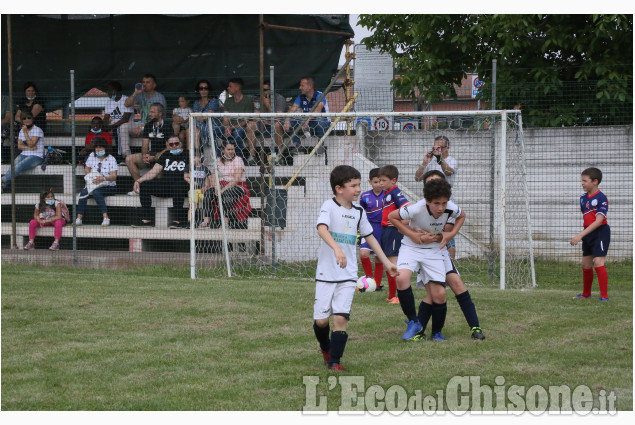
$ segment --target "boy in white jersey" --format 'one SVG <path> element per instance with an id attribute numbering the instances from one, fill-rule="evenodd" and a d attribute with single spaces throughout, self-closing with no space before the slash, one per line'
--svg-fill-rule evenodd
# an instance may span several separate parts
<path id="1" fill-rule="evenodd" d="M 386 269 L 392 275 L 397 275 L 397 267 L 388 261 L 379 244 L 373 235 L 373 229 L 367 219 L 365 210 L 353 201 L 357 200 L 361 192 L 361 176 L 358 170 L 350 166 L 342 165 L 334 168 L 330 175 L 330 183 L 335 197 L 323 203 L 317 222 L 317 231 L 323 242 L 320 244 L 316 274 L 316 288 L 314 308 L 314 331 L 320 346 L 320 350 L 325 362 L 331 370 L 343 371 L 340 362 L 348 337 L 346 329 L 357 279 L 357 235 L 359 231 Z M 329 317 L 333 315 L 333 330 L 329 340 Z"/>
<path id="2" fill-rule="evenodd" d="M 486 339 L 480 327 L 479 320 L 471 295 L 465 286 L 456 267 L 447 249 L 442 251 L 446 268 L 446 282 L 455 295 L 457 301 L 470 328 L 472 338 L 479 340 Z M 426 296 L 421 302 L 419 307 L 418 317 L 423 329 L 415 336 L 414 340 L 426 340 L 425 330 L 431 317 L 434 303 L 439 301 L 433 299 L 430 288 L 438 285 L 429 285 L 424 281 L 425 275 L 422 273 L 418 273 L 417 280 L 417 287 L 419 287 L 419 283 L 426 288 Z M 441 172 L 437 170 L 430 170 L 423 175 L 424 184 L 431 180 L 438 179 L 445 180 L 445 175 Z M 432 322 L 432 331 L 433 339 L 438 340 L 446 340 L 440 332 L 444 324 Z M 444 230 L 449 231 L 454 224 L 454 219 L 449 218 Z M 447 304 L 443 301 L 442 309 L 447 309 Z M 442 236 L 436 234 L 436 240 L 440 241 Z"/>
<path id="3" fill-rule="evenodd" d="M 400 296 L 400 302 L 403 311 L 407 318 L 407 328 L 402 340 L 412 340 L 422 328 L 416 312 L 414 297 L 410 283 L 412 273 L 421 269 L 425 276 L 423 281 L 429 281 L 433 284 L 430 288 L 433 299 L 440 302 L 433 304 L 432 314 L 437 323 L 443 323 L 447 309 L 442 309 L 445 304 L 445 281 L 446 269 L 442 252 L 447 242 L 457 234 L 465 219 L 465 214 L 458 206 L 449 201 L 451 194 L 451 186 L 444 180 L 432 180 L 424 188 L 424 199 L 413 205 L 405 205 L 397 211 L 391 212 L 388 217 L 390 221 L 404 236 L 398 259 L 399 276 L 397 280 L 397 287 L 405 297 Z M 451 231 L 444 233 L 444 227 L 450 217 L 455 220 L 455 224 Z M 435 236 L 439 234 L 442 236 L 439 242 Z M 409 220 L 409 225 L 403 224 L 405 220 Z"/>

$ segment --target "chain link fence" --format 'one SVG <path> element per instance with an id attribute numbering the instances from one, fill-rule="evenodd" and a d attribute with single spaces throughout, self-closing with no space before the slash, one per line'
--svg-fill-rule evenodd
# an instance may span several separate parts
<path id="1" fill-rule="evenodd" d="M 103 87 L 76 96 L 74 121 L 71 115 L 70 93 L 38 93 L 35 100 L 45 106 L 34 122 L 42 128 L 44 158 L 15 178 L 15 195 L 8 184 L 2 191 L 2 248 L 5 261 L 75 265 L 81 267 L 123 267 L 164 263 L 190 265 L 190 228 L 170 226 L 188 210 L 189 204 L 173 205 L 172 197 L 151 197 L 152 229 L 132 228 L 141 217 L 141 197 L 133 194 L 135 173 L 121 155 L 119 130 L 110 128 L 103 122 L 101 134 L 92 126 L 95 116 L 103 120 L 109 99 Z M 578 204 L 582 190 L 579 183 L 581 170 L 591 166 L 599 167 L 605 175 L 600 187 L 610 202 L 608 219 L 612 232 L 608 261 L 632 261 L 632 97 L 609 99 L 602 83 L 586 83 L 498 86 L 496 105 L 502 109 L 521 109 L 523 122 L 528 200 L 537 262 L 554 264 L 541 272 L 559 274 L 559 265 L 579 261 L 581 248 L 569 246 L 569 240 L 582 229 L 582 219 Z M 384 120 L 359 117 L 366 125 L 364 159 L 377 166 L 395 164 L 403 175 L 400 179 L 414 197 L 420 196 L 422 184 L 414 181 L 414 171 L 436 135 L 446 135 L 451 141 L 450 153 L 457 161 L 456 190 L 463 194 L 470 193 L 476 199 L 465 206 L 469 221 L 480 204 L 488 204 L 493 156 L 490 145 L 490 121 L 473 116 L 439 115 L 423 119 L 406 115 L 408 111 L 446 111 L 488 109 L 490 100 L 485 92 L 473 99 L 468 94 L 433 104 L 398 97 L 390 90 L 366 90 L 358 96 L 385 104 L 389 97 L 395 110 L 406 114 Z M 279 152 L 280 168 L 274 177 L 264 172 L 275 142 L 271 132 L 260 126 L 254 130 L 257 165 L 245 164 L 245 187 L 249 192 L 246 221 L 226 223 L 231 229 L 251 232 L 249 242 L 231 245 L 231 255 L 238 258 L 247 254 L 258 260 L 256 269 L 271 265 L 264 252 L 271 240 L 284 235 L 265 231 L 268 181 L 271 177 L 277 186 L 285 185 L 319 139 L 315 134 L 299 134 L 301 142 L 296 150 Z M 342 120 L 326 139 L 326 154 L 312 159 L 309 168 L 317 178 L 306 172 L 297 177 L 290 189 L 298 199 L 297 209 L 288 214 L 311 214 L 315 211 L 302 208 L 303 203 L 316 201 L 318 194 L 328 192 L 328 181 L 322 178 L 343 159 L 334 156 L 335 149 L 362 135 L 357 132 L 358 120 Z M 108 226 L 104 225 L 104 211 L 92 196 L 87 199 L 80 226 L 74 226 L 80 191 L 86 186 L 85 173 L 90 150 L 85 150 L 87 139 L 105 138 L 105 133 L 111 134 L 106 149 L 116 165 L 116 185 L 105 199 Z M 52 190 L 56 199 L 64 201 L 73 215 L 62 229 L 58 252 L 49 252 L 55 238 L 54 224 L 35 228 L 34 250 L 10 250 L 25 247 L 34 233 L 29 228 L 42 192 Z M 163 93 L 167 106 L 164 111 L 166 134 L 176 131 L 185 146 L 191 142 L 185 123 L 174 124 L 180 97 L 188 97 L 190 109 L 199 99 L 198 94 L 190 93 Z M 3 125 L 2 176 L 10 170 L 10 147 L 15 141 L 23 123 L 16 123 L 14 140 Z M 340 112 L 346 103 L 346 87 L 340 86 L 327 95 L 330 112 Z M 202 249 L 214 253 L 222 251 L 222 242 L 214 235 Z M 143 136 L 130 136 L 130 153 L 142 153 Z M 288 90 L 280 93 L 288 106 L 294 102 L 299 90 Z M 473 278 L 482 283 L 491 281 L 484 265 Z M 141 111 L 136 110 L 129 118 L 139 127 L 143 124 Z M 309 266 L 288 275 L 310 277 L 313 271 Z M 249 143 L 239 146 L 246 163 L 251 155 Z M 253 95 L 255 107 L 263 105 L 257 93 L 246 91 L 246 95 Z M 292 131 L 283 131 L 282 138 L 287 145 L 291 142 Z M 486 217 L 469 224 L 477 226 L 490 225 Z M 306 238 L 318 240 L 313 228 L 307 228 Z M 216 87 L 211 96 L 224 101 L 223 93 Z M 633 89 L 631 80 L 614 84 Z M 223 274 L 224 259 L 218 256 L 219 273 Z M 306 263 L 311 265 L 315 255 L 306 252 Z M 20 92 L 14 104 L 25 105 Z M 218 151 L 209 150 L 206 165 Z M 141 177 L 151 168 L 138 167 Z M 122 92 L 128 96 L 133 89 L 126 86 Z M 341 155 L 353 155 L 345 150 L 337 148 Z M 457 256 L 465 258 L 458 244 Z M 193 149 L 203 149 L 200 144 L 192 144 Z M 200 134 L 194 134 L 192 140 L 200 140 Z"/>

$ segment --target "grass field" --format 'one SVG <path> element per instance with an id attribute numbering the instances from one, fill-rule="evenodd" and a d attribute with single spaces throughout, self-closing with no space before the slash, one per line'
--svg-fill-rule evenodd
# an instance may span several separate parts
<path id="1" fill-rule="evenodd" d="M 327 408 L 335 411 L 341 402 L 337 388 L 329 390 L 328 377 L 312 329 L 313 281 L 286 278 L 262 280 L 188 279 L 186 270 L 163 267 L 125 271 L 76 270 L 64 268 L 43 269 L 2 264 L 2 410 L 301 410 L 307 403 L 303 376 L 320 377 L 316 395 L 328 395 Z M 496 376 L 504 376 L 506 386 L 586 385 L 596 394 L 603 390 L 616 392 L 618 410 L 632 410 L 633 356 L 633 272 L 631 263 L 609 264 L 609 303 L 599 303 L 596 284 L 592 300 L 571 300 L 581 290 L 579 266 L 573 266 L 562 277 L 531 290 L 499 290 L 490 286 L 469 286 L 487 340 L 473 341 L 454 297 L 448 294 L 448 318 L 444 332 L 448 342 L 402 343 L 400 338 L 405 328 L 400 307 L 384 303 L 385 293 L 355 294 L 349 340 L 342 362 L 346 369 L 344 376 L 364 376 L 366 388 L 377 383 L 385 389 L 397 383 L 409 392 L 420 389 L 424 395 L 443 389 L 453 376 L 480 375 L 482 384 L 494 385 Z M 423 296 L 423 289 L 415 289 L 416 298 Z"/>

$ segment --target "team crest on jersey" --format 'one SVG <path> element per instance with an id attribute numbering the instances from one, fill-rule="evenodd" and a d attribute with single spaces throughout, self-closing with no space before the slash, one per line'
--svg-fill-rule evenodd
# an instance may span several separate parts
<path id="1" fill-rule="evenodd" d="M 597 199 L 593 199 L 591 203 L 592 206 L 597 206 Z"/>
<path id="2" fill-rule="evenodd" d="M 392 195 L 388 194 L 385 199 L 387 201 L 385 202 L 390 202 L 391 200 L 391 196 Z"/>

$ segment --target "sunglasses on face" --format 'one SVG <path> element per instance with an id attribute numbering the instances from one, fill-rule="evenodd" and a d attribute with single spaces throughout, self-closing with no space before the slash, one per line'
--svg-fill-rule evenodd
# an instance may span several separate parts
<path id="1" fill-rule="evenodd" d="M 33 120 L 33 117 L 24 117 L 23 120 Z"/>
<path id="2" fill-rule="evenodd" d="M 175 147 L 180 146 L 180 142 L 171 142 L 173 143 L 168 143 L 168 146 L 173 147 Z"/>
<path id="3" fill-rule="evenodd" d="M 199 92 L 201 90 L 209 90 L 209 87 L 205 86 L 199 86 L 198 88 Z"/>

